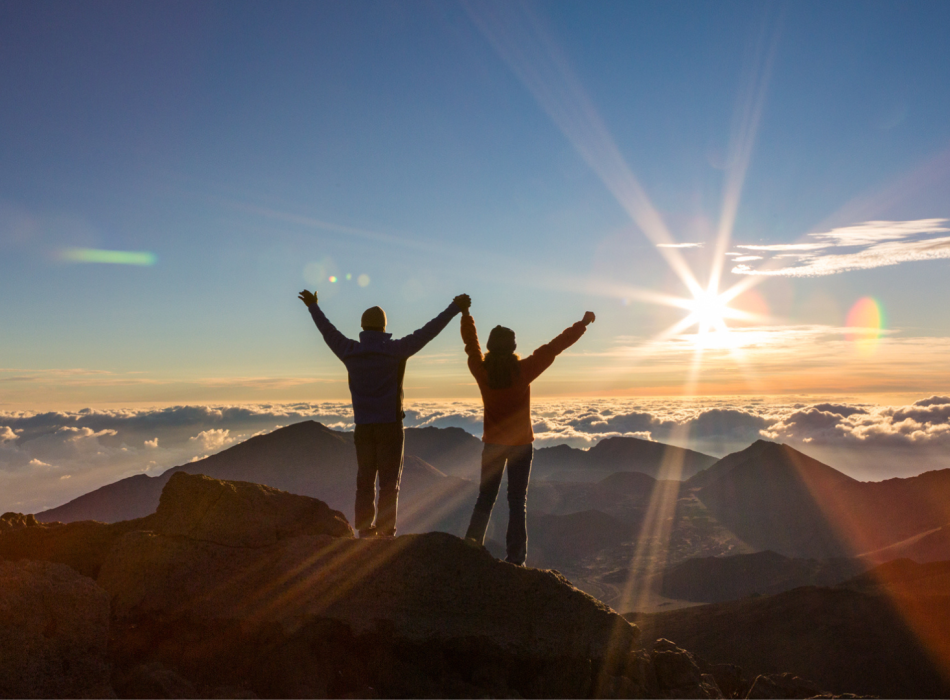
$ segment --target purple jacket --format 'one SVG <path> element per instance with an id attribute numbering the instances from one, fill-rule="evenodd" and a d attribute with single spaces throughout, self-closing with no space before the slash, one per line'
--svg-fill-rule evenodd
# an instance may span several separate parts
<path id="1" fill-rule="evenodd" d="M 442 331 L 460 309 L 453 303 L 426 325 L 404 338 L 393 340 L 390 333 L 362 330 L 358 341 L 347 338 L 328 320 L 316 302 L 308 307 L 316 325 L 330 349 L 345 365 L 348 371 L 355 424 L 384 423 L 400 421 L 404 418 L 403 405 L 403 380 L 407 358 L 419 351 Z"/>

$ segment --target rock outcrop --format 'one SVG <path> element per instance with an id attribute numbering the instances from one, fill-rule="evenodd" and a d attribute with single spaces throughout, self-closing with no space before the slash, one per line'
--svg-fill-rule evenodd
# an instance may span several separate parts
<path id="1" fill-rule="evenodd" d="M 110 684 L 110 664 L 108 658 L 109 596 L 90 579 L 61 564 L 39 561 L 0 561 L 0 697 L 41 698 L 69 697 L 78 698 L 114 697 Z"/>
<path id="2" fill-rule="evenodd" d="M 821 695 L 822 691 L 816 684 L 798 677 L 790 673 L 762 675 L 755 678 L 750 689 L 745 697 L 750 700 L 769 700 L 778 699 L 787 700 L 803 698 L 811 698 Z"/>
<path id="3" fill-rule="evenodd" d="M 417 642 L 473 637 L 487 640 L 502 651 L 518 654 L 589 657 L 605 657 L 614 637 L 628 649 L 635 640 L 635 628 L 601 603 L 575 589 L 554 572 L 503 565 L 488 554 L 446 534 L 409 535 L 392 539 L 346 540 L 324 536 L 299 536 L 268 547 L 246 548 L 138 531 L 121 539 L 100 572 L 99 583 L 112 595 L 114 615 L 123 618 L 160 615 L 206 620 L 240 620 L 255 624 L 275 623 L 291 633 L 314 617 L 343 621 L 357 636 L 383 627 L 400 638 Z"/>
<path id="4" fill-rule="evenodd" d="M 91 521 L 83 521 L 65 524 L 57 522 L 21 526 L 0 531 L 0 557 L 10 560 L 39 560 L 65 564 L 83 575 L 93 578 L 98 576 L 99 569 L 115 542 L 126 533 L 149 527 L 145 519 L 109 524 Z"/>
<path id="5" fill-rule="evenodd" d="M 12 512 L 8 512 L 0 516 L 0 532 L 4 532 L 12 530 L 17 530 L 29 527 L 36 527 L 40 525 L 33 514 L 24 514 Z"/>
<path id="6" fill-rule="evenodd" d="M 558 572 L 518 567 L 495 560 L 486 550 L 444 533 L 357 540 L 344 517 L 320 501 L 255 484 L 177 473 L 170 477 L 153 516 L 109 525 L 89 521 L 67 524 L 30 523 L 25 517 L 6 518 L 14 526 L 0 535 L 0 552 L 71 560 L 73 568 L 46 561 L 0 561 L 0 696 L 231 697 L 685 697 L 712 698 L 744 696 L 750 686 L 737 667 L 709 664 L 664 639 L 646 649 L 638 647 L 639 629 L 599 601 L 576 589 Z M 757 683 L 762 692 L 785 692 L 785 684 L 768 678 Z"/>
<path id="7" fill-rule="evenodd" d="M 297 536 L 353 537 L 354 533 L 342 513 L 330 509 L 327 504 L 316 499 L 289 493 L 258 484 L 236 481 L 223 481 L 204 476 L 178 472 L 171 477 L 164 489 L 156 513 L 145 520 L 143 527 L 169 537 L 180 537 L 232 547 L 252 548 L 265 546 Z"/>
<path id="8" fill-rule="evenodd" d="M 263 546 L 285 538 L 303 534 L 353 537 L 353 531 L 342 514 L 332 510 L 323 502 L 257 484 L 220 481 L 203 476 L 177 472 L 168 480 L 157 512 L 144 518 L 108 524 L 92 521 L 38 523 L 31 515 L 5 514 L 0 524 L 0 557 L 10 560 L 32 559 L 62 563 L 91 578 L 97 578 L 102 564 L 117 541 L 126 534 L 137 531 L 154 531 L 171 536 L 180 536 L 233 546 Z"/>
<path id="9" fill-rule="evenodd" d="M 635 644 L 637 628 L 554 573 L 507 565 L 449 535 L 438 533 L 368 540 L 303 535 L 262 547 L 240 547 L 139 531 L 121 539 L 100 573 L 99 582 L 112 595 L 117 657 L 123 665 L 161 660 L 204 688 L 236 682 L 263 696 L 328 696 L 372 691 L 384 697 L 518 693 L 524 696 L 587 696 L 614 650 L 625 656 Z"/>

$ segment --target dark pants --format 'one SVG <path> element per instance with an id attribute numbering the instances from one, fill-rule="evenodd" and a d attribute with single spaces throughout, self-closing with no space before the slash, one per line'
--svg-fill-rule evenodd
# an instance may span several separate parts
<path id="1" fill-rule="evenodd" d="M 498 494 L 502 477 L 507 462 L 509 519 L 506 539 L 507 553 L 506 561 L 520 565 L 525 563 L 527 548 L 526 499 L 533 453 L 532 445 L 508 446 L 485 443 L 482 456 L 480 489 L 466 537 L 483 544 L 494 504 Z"/>
<path id="2" fill-rule="evenodd" d="M 399 486 L 403 464 L 404 434 L 402 421 L 390 423 L 356 424 L 354 437 L 358 466 L 355 511 L 355 528 L 362 533 L 372 533 L 375 519 L 375 533 L 381 535 L 395 535 Z M 377 473 L 379 477 L 379 511 L 377 517 L 376 500 L 376 487 Z"/>

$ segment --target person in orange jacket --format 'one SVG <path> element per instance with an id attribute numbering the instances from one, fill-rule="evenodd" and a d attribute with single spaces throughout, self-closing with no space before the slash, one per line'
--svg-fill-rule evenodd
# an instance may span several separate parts
<path id="1" fill-rule="evenodd" d="M 468 366 L 479 387 L 484 402 L 484 423 L 480 489 L 466 536 L 467 540 L 483 545 L 492 510 L 499 491 L 501 479 L 507 464 L 509 516 L 506 544 L 507 552 L 506 561 L 523 567 L 527 552 L 526 501 L 533 450 L 534 438 L 530 414 L 530 383 L 553 363 L 556 356 L 578 341 L 595 318 L 594 312 L 587 311 L 582 320 L 574 324 L 549 343 L 540 347 L 523 361 L 515 352 L 516 347 L 515 332 L 498 325 L 490 333 L 487 345 L 488 354 L 483 356 L 472 316 L 466 307 L 461 320 L 461 333 L 468 359 Z"/>

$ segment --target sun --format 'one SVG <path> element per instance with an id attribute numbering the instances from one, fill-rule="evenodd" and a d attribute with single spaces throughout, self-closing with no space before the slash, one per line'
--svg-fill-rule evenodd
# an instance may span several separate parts
<path id="1" fill-rule="evenodd" d="M 738 339 L 731 331 L 726 322 L 727 319 L 741 319 L 748 315 L 728 305 L 734 295 L 728 292 L 724 293 L 708 290 L 694 290 L 692 300 L 684 300 L 683 307 L 690 312 L 682 324 L 686 328 L 697 326 L 695 340 L 699 348 L 734 348 Z"/>
<path id="2" fill-rule="evenodd" d="M 724 319 L 732 315 L 724 296 L 712 291 L 700 291 L 694 295 L 694 299 L 689 302 L 687 307 L 690 312 L 690 318 L 698 327 L 698 334 L 704 335 L 712 331 L 723 332 L 729 332 Z"/>

